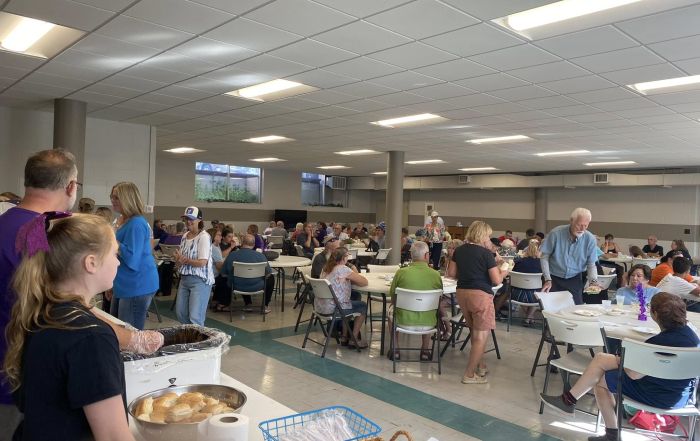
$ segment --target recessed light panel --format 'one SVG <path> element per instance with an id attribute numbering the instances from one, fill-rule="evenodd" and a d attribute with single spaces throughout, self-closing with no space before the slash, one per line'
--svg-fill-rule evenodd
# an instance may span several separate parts
<path id="1" fill-rule="evenodd" d="M 591 153 L 587 150 L 571 150 L 569 151 L 560 151 L 548 152 L 536 153 L 535 155 L 540 157 L 557 156 L 562 156 L 577 155 Z"/>
<path id="2" fill-rule="evenodd" d="M 5 12 L 0 12 L 0 50 L 43 58 L 52 57 L 62 50 L 69 46 L 82 36 L 85 32 L 52 23 Z"/>
<path id="3" fill-rule="evenodd" d="M 206 150 L 199 149 L 191 147 L 175 147 L 177 148 L 173 148 L 165 150 L 163 151 L 177 154 L 181 154 L 196 153 L 205 152 Z"/>
<path id="4" fill-rule="evenodd" d="M 279 158 L 273 157 L 265 157 L 263 158 L 257 158 L 251 159 L 251 161 L 258 162 L 283 162 L 287 160 Z"/>
<path id="5" fill-rule="evenodd" d="M 412 165 L 429 164 L 435 164 L 442 163 L 446 162 L 440 159 L 430 159 L 426 160 L 421 160 L 407 161 L 404 163 Z"/>
<path id="6" fill-rule="evenodd" d="M 372 155 L 382 153 L 374 150 L 368 149 L 361 149 L 357 150 L 341 151 L 335 153 L 340 155 L 351 156 Z"/>
<path id="7" fill-rule="evenodd" d="M 244 139 L 241 141 L 260 144 L 269 144 L 287 142 L 294 141 L 294 139 L 288 138 L 283 136 L 273 135 L 266 136 Z"/>
<path id="8" fill-rule="evenodd" d="M 447 120 L 447 119 L 438 115 L 427 113 L 422 114 L 412 115 L 371 122 L 371 124 L 392 128 L 436 123 Z"/>
<path id="9" fill-rule="evenodd" d="M 226 93 L 228 95 L 263 102 L 276 100 L 317 90 L 317 88 L 296 82 L 282 79 L 278 79 L 244 88 Z"/>
<path id="10" fill-rule="evenodd" d="M 493 167 L 474 167 L 472 168 L 463 168 L 459 169 L 459 171 L 470 172 L 477 172 L 492 171 L 496 171 L 500 169 Z"/>
<path id="11" fill-rule="evenodd" d="M 609 161 L 605 162 L 598 162 L 584 163 L 584 165 L 589 166 L 614 166 L 627 165 L 631 165 L 638 164 L 634 161 Z"/>
<path id="12" fill-rule="evenodd" d="M 695 75 L 691 76 L 687 76 L 641 83 L 633 84 L 626 86 L 642 94 L 647 95 L 676 92 L 696 89 L 700 89 L 700 75 Z"/>
<path id="13" fill-rule="evenodd" d="M 342 165 L 331 165 L 327 166 L 320 166 L 316 168 L 323 169 L 345 169 L 350 168 L 350 167 Z"/>
<path id="14" fill-rule="evenodd" d="M 511 143 L 516 142 L 529 141 L 533 139 L 529 137 L 524 135 L 513 135 L 511 136 L 506 136 L 486 138 L 468 140 L 465 142 L 479 145 L 481 144 L 496 143 Z"/>

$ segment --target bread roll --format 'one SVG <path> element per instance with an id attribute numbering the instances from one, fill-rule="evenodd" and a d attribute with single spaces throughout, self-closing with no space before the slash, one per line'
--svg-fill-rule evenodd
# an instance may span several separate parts
<path id="1" fill-rule="evenodd" d="M 205 398 L 204 394 L 197 392 L 187 392 L 180 395 L 178 401 L 200 400 L 202 400 Z"/>
<path id="2" fill-rule="evenodd" d="M 226 408 L 226 405 L 221 403 L 211 405 L 207 406 L 200 410 L 203 413 L 209 413 L 214 415 L 217 414 L 221 413 L 224 411 L 222 410 Z"/>
<path id="3" fill-rule="evenodd" d="M 166 407 L 170 407 L 174 405 L 178 398 L 177 394 L 172 392 L 161 396 L 153 400 L 153 406 L 154 408 L 158 406 Z"/>
<path id="4" fill-rule="evenodd" d="M 141 414 L 137 416 L 137 420 L 138 419 L 142 421 L 146 421 L 150 422 L 151 421 L 150 416 L 149 414 Z"/>
<path id="5" fill-rule="evenodd" d="M 150 417 L 150 421 L 156 423 L 165 423 L 165 421 L 167 413 L 167 408 L 160 406 L 162 407 L 156 408 L 155 407 L 153 413 L 151 413 Z"/>
<path id="6" fill-rule="evenodd" d="M 188 418 L 192 416 L 193 412 L 190 406 L 186 404 L 177 404 L 168 409 L 166 416 L 165 421 L 169 423 L 181 421 Z"/>
<path id="7" fill-rule="evenodd" d="M 138 406 L 137 406 L 135 414 L 138 415 L 150 415 L 153 411 L 153 403 L 154 401 L 152 397 L 147 397 L 139 402 Z"/>
<path id="8" fill-rule="evenodd" d="M 215 398 L 209 396 L 205 396 L 205 397 L 204 401 L 206 406 L 218 404 L 219 402 L 219 400 Z"/>
<path id="9" fill-rule="evenodd" d="M 198 423 L 203 421 L 210 417 L 211 415 L 207 413 L 194 413 L 191 417 L 184 421 L 184 422 L 193 423 Z"/>

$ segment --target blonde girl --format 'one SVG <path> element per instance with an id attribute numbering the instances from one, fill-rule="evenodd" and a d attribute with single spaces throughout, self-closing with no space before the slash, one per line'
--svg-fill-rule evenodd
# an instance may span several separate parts
<path id="1" fill-rule="evenodd" d="M 13 286 L 17 296 L 12 312 L 12 318 L 6 330 L 8 349 L 4 364 L 5 373 L 24 418 L 13 439 L 61 439 L 134 440 L 127 423 L 124 374 L 117 336 L 112 328 L 93 314 L 90 303 L 96 293 L 110 289 L 119 266 L 117 241 L 111 227 L 103 218 L 93 215 L 78 215 L 55 221 L 47 233 L 44 229 L 52 216 L 44 214 L 27 223 L 19 232 L 19 241 L 26 244 L 27 249 L 14 277 Z"/>

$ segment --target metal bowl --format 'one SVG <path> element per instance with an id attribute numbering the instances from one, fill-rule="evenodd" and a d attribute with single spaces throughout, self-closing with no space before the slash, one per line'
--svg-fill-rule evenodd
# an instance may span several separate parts
<path id="1" fill-rule="evenodd" d="M 135 414 L 137 406 L 140 401 L 149 397 L 155 399 L 165 394 L 174 392 L 179 395 L 188 392 L 198 392 L 216 398 L 238 413 L 248 399 L 243 392 L 229 386 L 210 384 L 196 384 L 194 385 L 174 386 L 153 391 L 138 397 L 129 404 L 128 411 L 139 433 L 147 441 L 188 441 L 197 439 L 199 423 L 158 423 L 139 420 Z"/>

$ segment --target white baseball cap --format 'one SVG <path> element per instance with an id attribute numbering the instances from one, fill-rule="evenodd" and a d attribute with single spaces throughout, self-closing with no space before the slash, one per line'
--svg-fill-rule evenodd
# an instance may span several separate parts
<path id="1" fill-rule="evenodd" d="M 436 211 L 432 211 L 430 215 L 431 217 L 435 217 L 439 216 L 439 213 Z"/>

